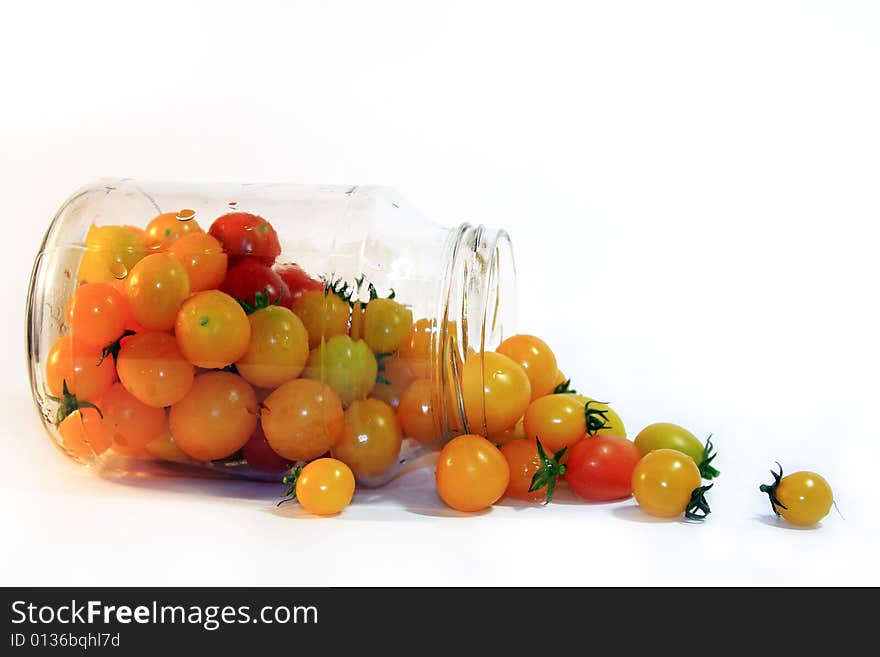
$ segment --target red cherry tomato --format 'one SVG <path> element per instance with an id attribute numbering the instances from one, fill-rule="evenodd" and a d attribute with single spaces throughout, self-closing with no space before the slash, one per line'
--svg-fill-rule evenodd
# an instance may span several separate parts
<path id="1" fill-rule="evenodd" d="M 323 290 L 324 284 L 322 281 L 311 277 L 298 265 L 293 262 L 274 266 L 274 271 L 280 276 L 289 289 L 292 300 L 296 300 L 305 292 L 317 290 Z"/>
<path id="2" fill-rule="evenodd" d="M 272 265 L 281 251 L 277 234 L 273 227 L 263 218 L 253 214 L 241 212 L 236 212 L 221 216 L 213 222 L 209 230 L 209 234 L 220 241 L 229 257 L 229 266 L 234 265 L 246 256 L 254 256 L 268 265 Z"/>
<path id="3" fill-rule="evenodd" d="M 256 470 L 268 473 L 282 473 L 290 467 L 290 462 L 279 455 L 270 447 L 261 426 L 258 425 L 248 441 L 242 448 L 242 452 L 249 465 Z"/>
<path id="4" fill-rule="evenodd" d="M 268 296 L 270 303 L 290 307 L 292 300 L 288 287 L 277 273 L 259 258 L 251 257 L 242 259 L 229 269 L 219 289 L 237 300 L 244 301 L 251 305 L 255 305 L 255 294 L 260 293 Z"/>
<path id="5" fill-rule="evenodd" d="M 632 474 L 642 456 L 634 443 L 627 439 L 609 435 L 598 435 L 583 439 L 570 448 L 566 465 L 565 477 L 573 491 L 585 499 L 592 501 L 608 501 L 626 498 L 632 494 Z"/>

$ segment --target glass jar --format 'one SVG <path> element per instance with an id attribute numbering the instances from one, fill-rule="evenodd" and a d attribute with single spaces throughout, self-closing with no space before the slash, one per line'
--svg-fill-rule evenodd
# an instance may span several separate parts
<path id="1" fill-rule="evenodd" d="M 469 419 L 462 394 L 462 368 L 466 360 L 481 368 L 483 352 L 493 349 L 515 329 L 515 272 L 510 241 L 504 231 L 466 224 L 446 229 L 423 218 L 390 188 L 370 186 L 204 184 L 103 179 L 76 191 L 63 205 L 49 227 L 35 261 L 28 297 L 27 344 L 32 395 L 53 443 L 75 461 L 115 473 L 207 473 L 276 480 L 284 467 L 330 453 L 351 465 L 360 483 L 374 485 L 386 481 L 407 461 L 463 432 L 486 433 L 472 411 Z"/>

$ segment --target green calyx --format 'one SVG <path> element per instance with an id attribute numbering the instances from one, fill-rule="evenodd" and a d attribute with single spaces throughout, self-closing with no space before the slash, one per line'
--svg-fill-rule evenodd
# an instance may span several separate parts
<path id="1" fill-rule="evenodd" d="M 711 513 L 710 507 L 705 497 L 705 493 L 712 488 L 714 484 L 699 487 L 692 492 L 691 498 L 685 510 L 685 518 L 689 520 L 702 521 Z"/>
<path id="2" fill-rule="evenodd" d="M 603 402 L 599 402 L 594 400 L 590 400 L 584 406 L 586 431 L 588 435 L 592 436 L 596 435 L 599 431 L 610 426 L 607 416 L 607 410 L 596 408 L 591 408 L 590 404 L 597 404 L 608 405 Z"/>
<path id="3" fill-rule="evenodd" d="M 115 362 L 118 357 L 119 352 L 121 348 L 121 342 L 124 338 L 135 334 L 135 332 L 130 330 L 125 330 L 121 336 L 116 340 L 103 348 L 101 353 L 101 357 L 98 362 L 98 367 L 102 364 L 106 358 L 112 356 Z"/>
<path id="4" fill-rule="evenodd" d="M 552 394 L 577 394 L 577 391 L 571 387 L 571 379 L 567 379 L 567 380 L 560 384 L 555 387 Z"/>
<path id="5" fill-rule="evenodd" d="M 716 458 L 717 454 L 714 450 L 714 446 L 712 442 L 712 436 L 711 433 L 706 442 L 701 459 L 698 465 L 702 479 L 711 480 L 717 477 L 721 474 L 720 471 L 715 468 L 710 463 Z"/>
<path id="6" fill-rule="evenodd" d="M 267 288 L 262 291 L 259 291 L 254 294 L 254 303 L 252 304 L 247 301 L 240 299 L 236 299 L 236 300 L 248 316 L 260 310 L 278 304 L 281 298 L 280 292 L 276 300 L 272 301 Z"/>
<path id="7" fill-rule="evenodd" d="M 760 485 L 759 490 L 763 493 L 767 494 L 770 500 L 773 511 L 778 517 L 780 514 L 779 509 L 787 510 L 787 507 L 780 502 L 775 494 L 783 476 L 783 470 L 779 462 L 775 462 L 779 469 L 778 474 L 771 469 L 771 475 L 773 476 L 774 480 L 772 484 L 764 484 Z"/>
<path id="8" fill-rule="evenodd" d="M 85 401 L 79 401 L 76 396 L 69 392 L 66 380 L 63 380 L 63 389 L 61 397 L 49 396 L 49 399 L 59 404 L 59 407 L 56 412 L 55 421 L 55 427 L 59 426 L 67 416 L 82 408 L 94 408 L 103 420 L 103 415 L 101 411 L 95 404 Z"/>
<path id="9" fill-rule="evenodd" d="M 391 381 L 384 376 L 386 369 L 385 360 L 393 355 L 389 351 L 384 353 L 378 353 L 374 355 L 377 362 L 377 371 L 376 384 L 391 385 Z"/>
<path id="10" fill-rule="evenodd" d="M 324 295 L 326 296 L 335 295 L 343 301 L 351 305 L 352 303 L 352 296 L 356 290 L 350 286 L 347 282 L 342 279 L 336 279 L 331 277 L 324 279 Z"/>
<path id="11" fill-rule="evenodd" d="M 541 464 L 538 470 L 534 474 L 528 490 L 533 492 L 545 487 L 547 488 L 546 498 L 544 504 L 550 503 L 555 489 L 558 477 L 564 475 L 566 471 L 566 466 L 559 463 L 569 448 L 565 447 L 551 456 L 553 457 L 548 457 L 539 439 L 535 437 L 539 457 Z"/>
<path id="12" fill-rule="evenodd" d="M 303 469 L 302 467 L 294 467 L 282 479 L 282 483 L 288 486 L 287 490 L 282 494 L 282 498 L 276 506 L 279 506 L 286 502 L 294 501 L 296 498 L 296 485 L 299 477 Z"/>

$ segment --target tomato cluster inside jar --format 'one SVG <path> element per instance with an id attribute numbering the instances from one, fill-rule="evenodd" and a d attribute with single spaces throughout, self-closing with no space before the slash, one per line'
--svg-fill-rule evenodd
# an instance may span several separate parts
<path id="1" fill-rule="evenodd" d="M 295 465 L 329 455 L 347 464 L 360 482 L 382 482 L 411 454 L 465 430 L 456 413 L 473 382 L 460 376 L 474 347 L 438 358 L 439 334 L 456 344 L 455 320 L 434 313 L 440 276 L 405 268 L 414 255 L 363 258 L 363 254 L 384 254 L 379 223 L 358 234 L 364 268 L 357 276 L 351 249 L 337 237 L 304 239 L 302 258 L 297 252 L 298 236 L 283 233 L 290 220 L 278 221 L 260 205 L 230 199 L 219 212 L 177 195 L 181 206 L 141 216 L 119 216 L 94 203 L 75 218 L 85 237 L 75 246 L 52 246 L 52 226 L 32 280 L 30 328 L 32 379 L 38 404 L 60 447 L 79 461 L 143 470 L 145 463 L 167 467 L 198 465 L 218 471 L 275 479 Z M 414 282 L 409 288 L 428 290 L 421 302 L 386 284 L 395 277 Z M 489 430 L 508 430 L 519 417 L 497 419 L 494 409 L 489 415 Z M 329 241 L 328 255 L 320 255 L 321 244 Z M 326 229 L 337 233 L 344 220 Z M 40 299 L 49 310 L 39 315 Z"/>

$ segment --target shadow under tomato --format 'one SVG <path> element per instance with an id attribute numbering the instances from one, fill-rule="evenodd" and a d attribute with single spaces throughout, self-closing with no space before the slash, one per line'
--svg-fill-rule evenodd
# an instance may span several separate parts
<path id="1" fill-rule="evenodd" d="M 672 518 L 663 518 L 652 516 L 641 510 L 637 504 L 615 507 L 611 512 L 615 517 L 632 522 L 647 524 L 683 524 L 687 525 L 694 524 L 700 524 L 699 521 L 692 521 L 688 520 L 683 516 Z"/>
<path id="2" fill-rule="evenodd" d="M 790 523 L 783 518 L 772 514 L 756 514 L 752 517 L 759 522 L 766 525 L 785 530 L 802 531 L 814 531 L 822 527 L 822 523 L 821 522 L 811 526 L 797 526 Z"/>
<path id="3" fill-rule="evenodd" d="M 240 500 L 277 501 L 283 491 L 283 485 L 280 481 L 275 483 L 259 481 L 251 481 L 232 478 L 190 477 L 146 475 L 122 475 L 110 473 L 99 473 L 100 478 L 115 484 L 145 490 L 197 496 L 221 497 Z"/>

